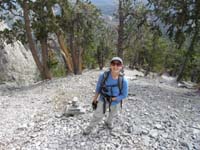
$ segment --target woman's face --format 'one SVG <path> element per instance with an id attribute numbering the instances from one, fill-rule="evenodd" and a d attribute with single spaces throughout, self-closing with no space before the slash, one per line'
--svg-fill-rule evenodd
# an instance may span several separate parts
<path id="1" fill-rule="evenodd" d="M 117 73 L 119 73 L 122 68 L 122 65 L 120 61 L 112 61 L 110 65 L 111 71 Z"/>

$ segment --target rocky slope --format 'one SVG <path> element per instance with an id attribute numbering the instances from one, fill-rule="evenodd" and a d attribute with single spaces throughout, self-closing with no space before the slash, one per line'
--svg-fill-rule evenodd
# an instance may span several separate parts
<path id="1" fill-rule="evenodd" d="M 124 101 L 122 109 L 119 116 L 116 121 L 115 127 L 112 131 L 104 127 L 103 121 L 89 136 L 83 136 L 82 131 L 88 124 L 93 112 L 90 104 L 94 93 L 95 84 L 100 71 L 97 70 L 85 71 L 82 76 L 72 76 L 41 82 L 31 86 L 18 88 L 4 85 L 0 85 L 0 114 L 1 118 L 0 123 L 0 149 L 5 150 L 13 150 L 17 149 L 28 150 L 78 150 L 99 149 L 148 150 L 154 149 L 165 150 L 171 149 L 182 150 L 199 150 L 200 148 L 200 95 L 191 89 L 179 88 L 174 84 L 170 83 L 165 80 L 158 77 L 152 78 L 135 77 L 135 72 L 128 70 L 125 71 L 129 81 L 129 97 Z M 62 114 L 70 108 L 72 99 L 78 99 L 78 104 L 86 113 L 68 117 Z"/>

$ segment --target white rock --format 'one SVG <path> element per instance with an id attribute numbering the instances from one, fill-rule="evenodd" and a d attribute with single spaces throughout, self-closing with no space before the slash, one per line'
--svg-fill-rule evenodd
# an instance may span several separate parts
<path id="1" fill-rule="evenodd" d="M 142 138 L 144 142 L 144 145 L 149 146 L 150 141 L 150 137 L 146 136 L 143 136 Z"/>
<path id="2" fill-rule="evenodd" d="M 200 130 L 198 129 L 193 129 L 193 134 L 200 134 Z"/>
<path id="3" fill-rule="evenodd" d="M 0 80 L 3 81 L 13 81 L 19 84 L 27 85 L 36 81 L 37 80 L 38 80 L 39 73 L 35 62 L 31 53 L 30 50 L 25 49 L 21 42 L 17 41 L 12 44 L 5 44 L 5 46 L 4 48 L 0 50 Z"/>
<path id="4" fill-rule="evenodd" d="M 162 134 L 161 134 L 163 138 L 168 138 L 168 133 L 164 133 Z"/>
<path id="5" fill-rule="evenodd" d="M 167 74 L 163 74 L 161 77 L 167 81 L 176 81 L 176 78 L 175 77 L 171 77 Z"/>
<path id="6" fill-rule="evenodd" d="M 156 123 L 154 126 L 154 128 L 160 130 L 164 130 L 164 129 L 161 124 Z"/>
<path id="7" fill-rule="evenodd" d="M 154 129 L 150 131 L 149 136 L 153 138 L 157 138 L 158 135 L 158 131 Z"/>

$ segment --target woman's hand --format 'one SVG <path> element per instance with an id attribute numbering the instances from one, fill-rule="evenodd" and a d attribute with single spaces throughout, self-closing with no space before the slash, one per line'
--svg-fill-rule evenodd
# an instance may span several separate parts
<path id="1" fill-rule="evenodd" d="M 100 93 L 95 93 L 95 95 L 93 99 L 93 102 L 97 102 L 98 100 L 97 101 L 99 94 Z"/>
<path id="2" fill-rule="evenodd" d="M 111 98 L 113 102 L 114 101 L 116 100 L 116 97 L 113 97 Z"/>

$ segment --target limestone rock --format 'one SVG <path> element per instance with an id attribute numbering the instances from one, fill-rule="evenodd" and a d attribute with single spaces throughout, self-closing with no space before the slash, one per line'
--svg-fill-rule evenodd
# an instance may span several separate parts
<path id="1" fill-rule="evenodd" d="M 38 78 L 38 73 L 39 75 L 35 62 L 31 53 L 30 50 L 28 50 L 23 46 L 21 42 L 17 41 L 12 44 L 5 44 L 4 48 L 2 49 L 0 49 L 0 83 L 3 82 L 9 82 L 7 81 L 15 82 L 19 84 L 27 85 L 25 84 L 31 83 L 37 80 Z M 0 30 L 2 30 L 6 28 L 6 25 L 1 23 L 0 26 Z"/>
<path id="2" fill-rule="evenodd" d="M 154 129 L 150 131 L 149 136 L 152 138 L 157 138 L 158 134 L 158 131 Z"/>
<path id="3" fill-rule="evenodd" d="M 157 123 L 154 125 L 154 127 L 155 129 L 160 130 L 164 130 L 164 128 L 161 124 Z"/>

